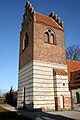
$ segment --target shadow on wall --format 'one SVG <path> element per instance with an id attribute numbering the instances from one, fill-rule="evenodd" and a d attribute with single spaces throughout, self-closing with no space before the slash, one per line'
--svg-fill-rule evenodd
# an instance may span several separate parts
<path id="1" fill-rule="evenodd" d="M 72 96 L 72 109 L 78 111 L 80 111 L 80 92 L 79 94 L 78 90 L 74 96 Z"/>
<path id="2" fill-rule="evenodd" d="M 23 102 L 23 109 L 29 110 L 33 110 L 34 106 L 34 103 L 32 102 L 29 104 L 27 104 Z"/>
<path id="3" fill-rule="evenodd" d="M 35 111 L 42 111 L 42 108 L 38 108 L 34 109 L 34 103 L 32 102 L 29 104 L 27 104 L 23 102 L 23 107 L 20 109 L 24 109 L 23 110 L 32 112 Z"/>

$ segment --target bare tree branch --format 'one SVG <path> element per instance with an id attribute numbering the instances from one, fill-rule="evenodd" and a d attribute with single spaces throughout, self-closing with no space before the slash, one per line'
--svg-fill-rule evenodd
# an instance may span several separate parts
<path id="1" fill-rule="evenodd" d="M 67 59 L 72 60 L 80 61 L 80 45 L 71 45 L 73 46 L 69 46 L 66 51 L 66 55 Z"/>

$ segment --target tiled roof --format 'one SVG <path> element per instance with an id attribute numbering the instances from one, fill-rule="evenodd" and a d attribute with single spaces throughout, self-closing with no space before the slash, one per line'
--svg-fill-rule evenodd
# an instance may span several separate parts
<path id="1" fill-rule="evenodd" d="M 54 73 L 53 71 L 54 75 L 65 75 L 63 76 L 67 75 L 67 72 L 63 70 L 59 69 L 54 69 Z"/>
<path id="2" fill-rule="evenodd" d="M 80 62 L 72 60 L 67 60 L 68 76 L 68 78 L 70 82 L 70 88 L 73 89 L 80 88 Z"/>
<path id="3" fill-rule="evenodd" d="M 62 29 L 58 23 L 57 25 L 57 21 L 56 23 L 52 18 L 42 14 L 36 12 L 36 21 L 39 22 L 52 26 L 59 29 L 63 30 L 63 27 Z"/>
<path id="4" fill-rule="evenodd" d="M 70 72 L 74 72 L 75 71 L 80 70 L 80 62 L 72 60 L 67 60 L 67 64 L 68 72 L 68 78 L 70 82 Z"/>

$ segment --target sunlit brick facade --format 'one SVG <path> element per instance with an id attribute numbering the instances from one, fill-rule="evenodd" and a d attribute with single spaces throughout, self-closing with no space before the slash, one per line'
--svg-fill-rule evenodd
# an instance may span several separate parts
<path id="1" fill-rule="evenodd" d="M 19 71 L 18 90 L 18 107 L 20 107 L 24 106 L 29 109 L 38 109 L 40 108 L 45 111 L 50 110 L 69 109 L 70 109 L 71 105 L 71 99 L 68 84 L 67 70 L 66 59 L 65 47 L 64 36 L 64 28 L 63 21 L 62 23 L 58 17 L 52 12 L 49 16 L 46 16 L 42 14 L 35 12 L 33 7 L 32 6 L 28 1 L 25 7 L 25 12 L 23 18 L 22 28 L 20 34 L 20 45 L 19 64 Z"/>

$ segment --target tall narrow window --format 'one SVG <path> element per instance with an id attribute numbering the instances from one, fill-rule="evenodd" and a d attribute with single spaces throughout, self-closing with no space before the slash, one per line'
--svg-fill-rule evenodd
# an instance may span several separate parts
<path id="1" fill-rule="evenodd" d="M 54 44 L 54 36 L 55 35 L 51 34 L 50 35 L 49 43 Z"/>
<path id="2" fill-rule="evenodd" d="M 25 49 L 28 45 L 28 34 L 26 32 L 25 37 Z"/>
<path id="3" fill-rule="evenodd" d="M 24 91 L 23 95 L 24 93 L 23 103 L 23 107 L 25 107 L 25 86 L 23 91 Z"/>
<path id="4" fill-rule="evenodd" d="M 23 46 L 22 48 L 24 51 L 25 47 L 25 38 L 23 38 Z"/>
<path id="5" fill-rule="evenodd" d="M 27 48 L 28 44 L 28 34 L 26 32 L 23 38 L 23 44 L 22 49 L 23 51 Z"/>
<path id="6" fill-rule="evenodd" d="M 63 109 L 64 107 L 64 98 L 62 94 L 60 97 L 60 108 Z"/>
<path id="7" fill-rule="evenodd" d="M 79 92 L 76 92 L 76 99 L 77 101 L 75 102 L 80 103 L 80 97 Z"/>
<path id="8" fill-rule="evenodd" d="M 23 107 L 25 107 L 25 87 L 23 87 L 22 90 L 22 99 Z"/>
<path id="9" fill-rule="evenodd" d="M 45 42 L 49 43 L 47 42 L 49 42 L 49 36 L 48 32 L 45 32 Z"/>

